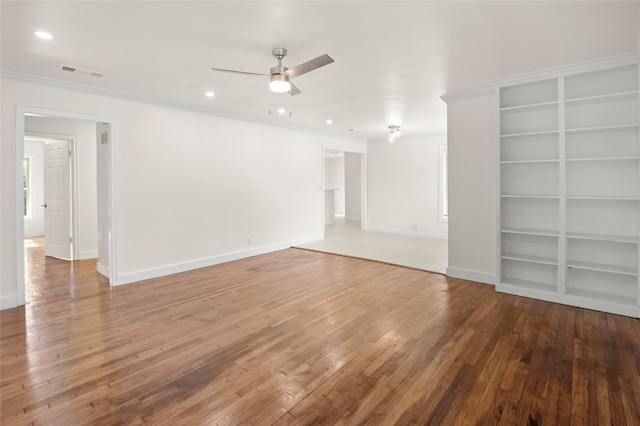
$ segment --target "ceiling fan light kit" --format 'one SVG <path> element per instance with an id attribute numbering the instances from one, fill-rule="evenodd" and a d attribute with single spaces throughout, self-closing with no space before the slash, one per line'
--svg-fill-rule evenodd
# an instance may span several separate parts
<path id="1" fill-rule="evenodd" d="M 288 79 L 285 75 L 271 75 L 270 80 L 269 87 L 272 92 L 279 93 L 283 93 L 291 91 L 291 84 Z"/>
<path id="2" fill-rule="evenodd" d="M 282 60 L 287 56 L 287 50 L 283 48 L 272 48 L 272 55 L 278 60 L 278 64 L 270 69 L 270 74 L 264 74 L 217 68 L 212 68 L 212 70 L 240 74 L 270 77 L 269 88 L 272 92 L 279 93 L 284 93 L 289 92 L 292 97 L 302 92 L 290 81 L 293 78 L 334 62 L 334 61 L 329 55 L 325 54 L 298 65 L 290 69 L 282 65 Z"/>

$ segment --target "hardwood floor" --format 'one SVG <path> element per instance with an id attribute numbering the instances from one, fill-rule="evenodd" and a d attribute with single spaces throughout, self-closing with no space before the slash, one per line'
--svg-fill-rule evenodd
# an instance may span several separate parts
<path id="1" fill-rule="evenodd" d="M 44 424 L 48 425 L 175 424 L 299 425 L 340 424 L 479 424 L 538 425 L 599 424 L 640 425 L 640 320 L 497 293 L 489 286 L 401 267 L 304 250 L 291 249 L 113 289 L 95 272 L 95 261 L 66 262 L 48 258 L 40 268 L 33 267 L 27 307 L 1 311 L 1 420 L 3 425 Z"/>

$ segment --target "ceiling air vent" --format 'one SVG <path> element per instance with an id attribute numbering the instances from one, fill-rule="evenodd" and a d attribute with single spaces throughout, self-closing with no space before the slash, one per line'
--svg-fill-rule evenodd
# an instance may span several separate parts
<path id="1" fill-rule="evenodd" d="M 86 75 L 97 78 L 102 78 L 106 75 L 105 74 L 100 72 L 80 68 L 66 65 L 61 65 L 59 69 L 63 71 L 79 74 Z"/>

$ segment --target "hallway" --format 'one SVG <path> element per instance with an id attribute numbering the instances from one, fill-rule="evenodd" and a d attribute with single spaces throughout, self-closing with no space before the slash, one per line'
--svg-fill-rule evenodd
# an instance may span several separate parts
<path id="1" fill-rule="evenodd" d="M 78 296 L 83 291 L 92 291 L 96 289 L 83 288 L 79 286 L 89 280 L 99 284 L 108 286 L 108 280 L 96 272 L 95 266 L 97 259 L 90 259 L 78 261 L 69 261 L 44 256 L 44 237 L 30 237 L 24 239 L 25 255 L 25 292 L 27 305 L 45 300 L 49 302 L 58 299 L 66 304 L 70 298 Z M 64 275 L 68 275 L 68 286 L 61 286 L 57 282 L 54 286 L 51 281 Z"/>

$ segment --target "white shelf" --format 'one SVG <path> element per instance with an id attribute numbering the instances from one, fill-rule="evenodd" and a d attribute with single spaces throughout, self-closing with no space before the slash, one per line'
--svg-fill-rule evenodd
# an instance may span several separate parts
<path id="1" fill-rule="evenodd" d="M 585 270 L 619 274 L 626 275 L 634 276 L 638 276 L 637 268 L 619 266 L 594 263 L 590 262 L 568 261 L 566 266 L 569 268 L 581 269 Z"/>
<path id="2" fill-rule="evenodd" d="M 542 236 L 553 237 L 558 237 L 559 235 L 558 231 L 546 230 L 529 229 L 515 228 L 501 228 L 501 233 L 517 234 L 524 235 Z"/>
<path id="3" fill-rule="evenodd" d="M 626 157 L 597 157 L 575 158 L 567 158 L 565 162 L 579 162 L 602 161 L 633 161 L 640 160 L 640 156 L 630 156 Z"/>
<path id="4" fill-rule="evenodd" d="M 506 285 L 521 287 L 529 289 L 551 293 L 557 293 L 557 286 L 539 282 L 504 277 L 501 284 Z"/>
<path id="5" fill-rule="evenodd" d="M 559 159 L 542 159 L 538 160 L 504 160 L 499 163 L 503 164 L 538 164 L 555 163 L 559 163 Z"/>
<path id="6" fill-rule="evenodd" d="M 501 194 L 500 197 L 503 198 L 522 198 L 541 199 L 560 199 L 559 195 L 536 195 L 516 194 Z"/>
<path id="7" fill-rule="evenodd" d="M 556 259 L 544 257 L 527 255 L 512 253 L 503 253 L 501 257 L 503 259 L 539 264 L 557 266 L 559 261 Z"/>
<path id="8" fill-rule="evenodd" d="M 570 98 L 565 99 L 565 103 L 582 102 L 590 102 L 602 100 L 614 100 L 618 98 L 622 99 L 627 98 L 631 98 L 638 95 L 637 89 L 632 91 L 628 91 L 613 93 L 604 94 L 584 97 Z"/>
<path id="9" fill-rule="evenodd" d="M 572 288 L 568 288 L 566 293 L 570 296 L 578 297 L 590 300 L 596 300 L 617 305 L 634 306 L 636 305 L 636 298 L 609 294 L 604 292 L 597 292 Z"/>
<path id="10" fill-rule="evenodd" d="M 588 195 L 567 195 L 566 198 L 568 200 L 590 200 L 613 201 L 640 201 L 640 196 L 610 196 Z"/>
<path id="11" fill-rule="evenodd" d="M 546 102 L 542 102 L 538 103 L 526 104 L 514 106 L 500 108 L 500 111 L 512 111 L 517 110 L 534 109 L 542 107 L 557 105 L 558 105 L 558 101 L 550 101 Z"/>
<path id="12" fill-rule="evenodd" d="M 586 240 L 601 241 L 618 242 L 623 243 L 638 244 L 640 239 L 636 236 L 629 236 L 607 235 L 592 234 L 580 233 L 567 233 L 566 236 L 569 239 L 577 239 Z"/>
<path id="13" fill-rule="evenodd" d="M 555 135 L 559 134 L 559 130 L 551 130 L 547 131 L 525 132 L 521 133 L 503 134 L 499 137 L 504 138 L 513 138 L 530 136 L 549 135 Z"/>
<path id="14" fill-rule="evenodd" d="M 570 133 L 587 132 L 600 131 L 620 129 L 633 128 L 638 128 L 640 125 L 636 123 L 631 123 L 627 124 L 615 125 L 601 126 L 591 127 L 573 128 L 569 128 L 565 129 L 565 132 Z"/>

